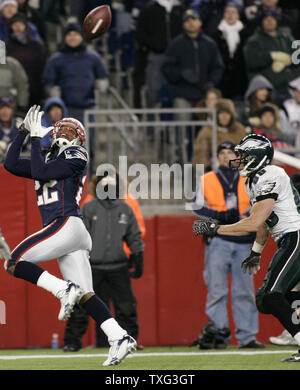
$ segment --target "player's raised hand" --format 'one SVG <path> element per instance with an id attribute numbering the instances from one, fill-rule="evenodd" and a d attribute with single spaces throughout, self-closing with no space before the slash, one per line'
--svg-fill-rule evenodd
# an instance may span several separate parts
<path id="1" fill-rule="evenodd" d="M 29 125 L 29 129 L 31 137 L 37 137 L 42 138 L 44 135 L 43 128 L 41 124 L 41 120 L 44 112 L 39 110 L 42 108 L 38 105 L 34 105 L 29 111 L 28 114 L 28 118 L 27 120 Z"/>
<path id="2" fill-rule="evenodd" d="M 253 251 L 252 249 L 251 252 L 249 256 L 241 263 L 242 270 L 245 274 L 248 270 L 249 275 L 254 275 L 260 268 L 260 262 L 261 254 Z"/>
<path id="3" fill-rule="evenodd" d="M 198 218 L 193 224 L 193 229 L 192 229 L 196 236 L 203 234 L 204 234 L 211 237 L 216 235 L 218 230 L 219 226 L 216 220 L 209 218 L 203 216 L 203 217 Z"/>

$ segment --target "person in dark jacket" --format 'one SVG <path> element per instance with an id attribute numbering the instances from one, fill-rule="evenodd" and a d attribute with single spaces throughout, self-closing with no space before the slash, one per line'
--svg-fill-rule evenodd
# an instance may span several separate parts
<path id="1" fill-rule="evenodd" d="M 164 53 L 170 41 L 182 32 L 182 16 L 186 7 L 176 0 L 156 0 L 148 3 L 142 10 L 137 20 L 136 31 L 136 39 L 139 46 L 140 54 L 146 57 L 145 82 L 147 89 L 147 106 L 152 107 L 163 102 L 163 86 L 166 82 L 161 70 L 161 66 L 164 59 Z"/>
<path id="2" fill-rule="evenodd" d="M 217 30 L 213 37 L 217 44 L 219 49 L 225 66 L 222 80 L 219 87 L 223 95 L 232 100 L 242 99 L 247 87 L 247 78 L 243 52 L 243 47 L 248 37 L 247 31 L 244 25 L 240 19 L 240 8 L 233 2 L 229 2 L 226 6 L 224 10 L 223 18 L 218 26 Z"/>
<path id="3" fill-rule="evenodd" d="M 207 89 L 216 86 L 220 83 L 223 73 L 224 65 L 220 53 L 214 40 L 201 31 L 201 27 L 202 23 L 199 14 L 194 11 L 189 9 L 185 13 L 183 17 L 183 26 L 184 32 L 172 40 L 165 53 L 165 59 L 162 65 L 162 71 L 168 83 L 171 96 L 174 100 L 175 107 L 179 107 L 175 99 L 182 99 L 192 104 L 202 99 Z"/>
<path id="4" fill-rule="evenodd" d="M 115 317 L 128 333 L 137 339 L 139 330 L 137 317 L 136 300 L 131 284 L 130 278 L 140 278 L 143 273 L 144 263 L 143 258 L 144 244 L 141 238 L 141 231 L 134 213 L 130 206 L 119 198 L 120 184 L 119 174 L 113 175 L 97 171 L 98 180 L 95 190 L 95 198 L 84 204 L 82 211 L 85 224 L 92 238 L 92 249 L 90 255 L 90 261 L 92 268 L 94 290 L 108 306 L 111 300 L 114 306 Z M 64 343 L 64 351 L 70 352 L 79 350 L 81 346 L 81 340 L 88 326 L 88 315 L 77 305 L 65 328 Z M 106 342 L 101 330 L 96 327 L 97 347 L 106 346 Z M 131 251 L 129 262 L 123 247 L 125 241 Z M 129 270 L 129 265 L 133 265 L 134 270 Z"/>
<path id="5" fill-rule="evenodd" d="M 87 48 L 83 36 L 82 28 L 79 24 L 71 23 L 65 27 L 63 45 L 61 49 L 50 57 L 46 64 L 42 80 L 46 96 L 59 96 L 64 102 L 68 110 L 70 116 L 84 123 L 84 110 L 94 107 L 96 100 L 95 92 L 105 93 L 109 84 L 108 77 L 108 71 L 105 66 L 100 55 L 96 52 Z M 89 139 L 90 169 L 93 165 L 94 147 L 94 129 L 89 128 Z"/>
<path id="6" fill-rule="evenodd" d="M 41 80 L 47 57 L 47 51 L 45 45 L 40 41 L 30 37 L 26 15 L 18 13 L 10 19 L 10 27 L 11 29 L 10 36 L 6 44 L 7 55 L 8 55 L 18 60 L 22 65 L 28 77 L 29 85 L 29 92 L 30 96 L 29 101 L 29 105 L 40 104 L 43 97 Z"/>
<path id="7" fill-rule="evenodd" d="M 249 38 L 244 47 L 244 54 L 248 77 L 250 81 L 255 75 L 260 74 L 267 78 L 273 86 L 277 94 L 276 103 L 280 106 L 285 99 L 289 96 L 288 91 L 288 83 L 300 76 L 300 68 L 293 64 L 291 57 L 293 53 L 292 44 L 294 40 L 292 36 L 285 36 L 278 28 L 278 15 L 276 11 L 269 10 L 262 13 L 261 18 L 261 27 Z"/>

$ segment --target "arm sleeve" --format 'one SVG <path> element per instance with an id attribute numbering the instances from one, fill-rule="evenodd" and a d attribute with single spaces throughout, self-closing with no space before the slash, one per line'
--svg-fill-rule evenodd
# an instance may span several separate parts
<path id="1" fill-rule="evenodd" d="M 24 141 L 27 135 L 27 134 L 21 133 L 20 131 L 12 143 L 8 151 L 4 162 L 4 166 L 6 170 L 17 176 L 28 178 L 32 178 L 31 171 L 31 164 L 29 159 L 24 159 L 20 158 L 20 152 Z"/>
<path id="2" fill-rule="evenodd" d="M 127 231 L 124 239 L 130 249 L 132 253 L 136 253 L 143 252 L 144 248 L 144 244 L 141 238 L 141 231 L 138 224 L 135 216 L 133 212 L 129 206 L 129 221 Z"/>
<path id="3" fill-rule="evenodd" d="M 44 181 L 54 180 L 52 179 L 61 180 L 73 176 L 74 172 L 72 165 L 67 163 L 64 159 L 57 159 L 46 163 L 43 158 L 41 151 L 40 138 L 33 137 L 31 143 L 32 143 L 31 154 L 31 170 L 32 176 L 35 180 Z"/>

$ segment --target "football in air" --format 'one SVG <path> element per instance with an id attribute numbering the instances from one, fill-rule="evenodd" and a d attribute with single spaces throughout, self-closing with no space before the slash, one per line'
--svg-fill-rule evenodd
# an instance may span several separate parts
<path id="1" fill-rule="evenodd" d="M 86 16 L 83 22 L 83 28 L 84 36 L 86 40 L 91 40 L 96 38 L 100 36 L 106 32 L 109 28 L 111 23 L 112 17 L 110 7 L 107 5 L 103 5 L 98 7 L 97 7 L 90 11 Z"/>

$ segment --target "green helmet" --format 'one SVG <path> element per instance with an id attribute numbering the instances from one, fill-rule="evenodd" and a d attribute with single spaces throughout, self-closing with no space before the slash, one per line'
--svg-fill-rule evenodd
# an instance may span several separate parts
<path id="1" fill-rule="evenodd" d="M 266 137 L 262 135 L 255 134 L 251 134 L 244 137 L 241 141 L 235 148 L 238 158 L 230 161 L 230 165 L 232 168 L 239 169 L 242 164 L 244 166 L 239 170 L 240 176 L 244 177 L 249 176 L 253 173 L 257 171 L 267 165 L 271 163 L 274 153 L 274 149 L 272 144 L 270 140 Z"/>

